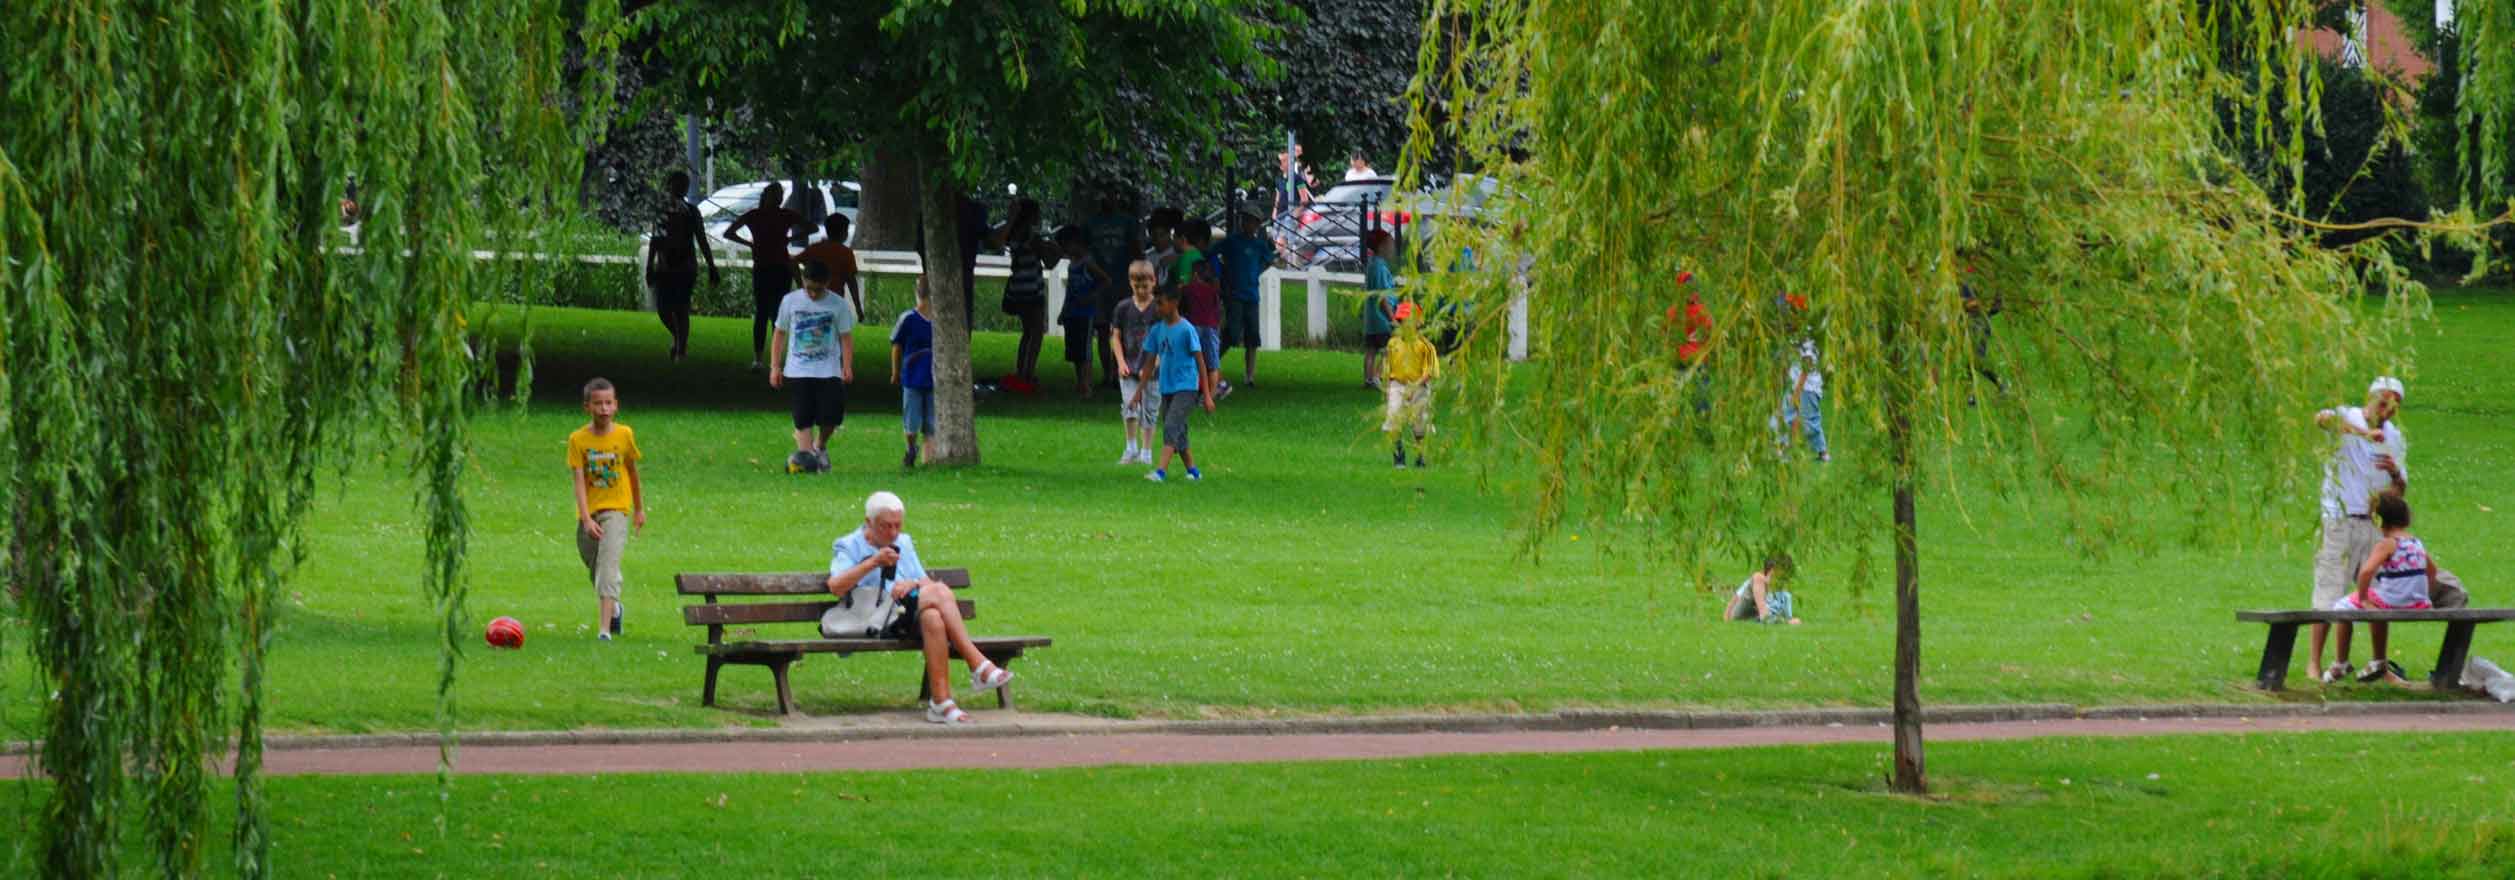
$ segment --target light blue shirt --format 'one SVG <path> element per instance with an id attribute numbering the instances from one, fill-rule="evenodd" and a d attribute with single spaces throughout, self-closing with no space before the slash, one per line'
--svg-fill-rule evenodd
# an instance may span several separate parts
<path id="1" fill-rule="evenodd" d="M 1200 360 L 1201 342 L 1194 326 L 1183 320 L 1156 324 L 1145 339 L 1144 348 L 1148 354 L 1158 359 L 1158 392 L 1163 395 L 1201 390 Z"/>
<path id="2" fill-rule="evenodd" d="M 865 538 L 864 529 L 860 528 L 834 541 L 830 572 L 833 577 L 842 575 L 849 569 L 875 555 L 879 551 Z M 900 555 L 893 582 L 918 580 L 927 577 L 909 535 L 904 532 L 897 536 L 894 545 Z M 875 568 L 864 575 L 855 586 L 856 589 L 877 589 L 883 586 L 880 568 Z"/>

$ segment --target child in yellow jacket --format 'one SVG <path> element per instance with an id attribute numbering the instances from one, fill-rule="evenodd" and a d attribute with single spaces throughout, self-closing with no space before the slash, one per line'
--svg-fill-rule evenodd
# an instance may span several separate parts
<path id="1" fill-rule="evenodd" d="M 1397 305 L 1393 316 L 1398 324 L 1397 333 L 1387 347 L 1384 389 L 1386 400 L 1382 430 L 1393 435 L 1403 426 L 1409 427 L 1417 445 L 1414 467 L 1424 467 L 1420 444 L 1431 429 L 1431 402 L 1432 388 L 1440 373 L 1439 357 L 1434 346 L 1419 327 L 1422 309 L 1410 301 Z M 1394 461 L 1397 468 L 1405 468 L 1407 452 L 1405 438 L 1399 435 L 1394 442 Z"/>

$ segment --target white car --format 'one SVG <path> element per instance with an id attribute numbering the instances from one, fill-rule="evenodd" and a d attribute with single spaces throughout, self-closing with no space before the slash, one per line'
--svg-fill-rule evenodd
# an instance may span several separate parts
<path id="1" fill-rule="evenodd" d="M 710 244 L 721 256 L 746 257 L 748 250 L 725 239 L 726 226 L 743 213 L 757 207 L 762 193 L 771 181 L 754 181 L 720 188 L 699 202 L 698 208 L 703 229 L 710 239 Z M 831 211 L 846 216 L 850 222 L 850 244 L 855 234 L 860 188 L 855 181 L 814 181 L 814 185 Z M 810 230 L 807 244 L 816 243 L 827 237 L 825 231 L 817 227 Z M 789 242 L 789 252 L 800 250 L 802 246 Z M 792 181 L 773 181 L 790 186 Z"/>

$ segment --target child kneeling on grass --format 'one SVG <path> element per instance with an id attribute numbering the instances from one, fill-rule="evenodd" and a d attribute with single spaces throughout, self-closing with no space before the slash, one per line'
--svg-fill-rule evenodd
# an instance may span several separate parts
<path id="1" fill-rule="evenodd" d="M 1766 559 L 1761 569 L 1748 577 L 1735 592 L 1724 612 L 1724 620 L 1800 625 L 1802 621 L 1793 614 L 1793 600 L 1790 593 L 1779 588 L 1787 583 L 1795 572 L 1795 565 L 1788 553 L 1776 553 Z"/>
<path id="2" fill-rule="evenodd" d="M 950 655 L 957 652 L 971 670 L 970 686 L 976 692 L 1002 688 L 1014 676 L 985 657 L 970 638 L 950 587 L 928 577 L 909 535 L 904 532 L 904 502 L 894 493 L 880 490 L 867 497 L 862 527 L 834 541 L 827 590 L 843 599 L 864 600 L 879 590 L 907 610 L 885 635 L 919 641 L 925 664 L 930 699 L 923 708 L 928 722 L 953 725 L 971 724 L 971 717 L 958 707 L 952 695 L 948 671 Z"/>
<path id="3" fill-rule="evenodd" d="M 2378 494 L 2372 507 L 2383 534 L 2357 572 L 2356 591 L 2337 600 L 2331 610 L 2415 610 L 2431 608 L 2429 588 L 2438 571 L 2423 542 L 2408 532 L 2412 514 L 2404 497 L 2397 493 L 2388 491 Z M 2388 623 L 2369 622 L 2373 652 L 2367 669 L 2358 676 L 2358 681 L 2405 684 L 2400 667 L 2388 659 Z M 2338 648 L 2341 658 L 2349 657 L 2351 632 L 2345 627 L 2340 632 Z"/>

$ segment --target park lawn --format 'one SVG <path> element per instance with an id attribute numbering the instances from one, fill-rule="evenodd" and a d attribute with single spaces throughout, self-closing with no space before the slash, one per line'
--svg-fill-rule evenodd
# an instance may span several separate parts
<path id="1" fill-rule="evenodd" d="M 1853 600 L 1848 553 L 1808 555 L 1797 591 L 1806 627 L 1774 628 L 1718 623 L 1717 611 L 1749 560 L 1698 583 L 1631 553 L 1607 555 L 1598 536 L 1559 535 L 1539 562 L 1515 555 L 1508 472 L 1485 494 L 1468 467 L 1392 471 L 1352 354 L 1267 354 L 1260 388 L 1236 394 L 1194 428 L 1206 482 L 1148 485 L 1140 467 L 1119 467 L 1114 395 L 982 398 L 983 467 L 900 474 L 896 399 L 885 386 L 880 329 L 867 327 L 854 415 L 834 445 L 835 474 L 789 477 L 779 467 L 790 446 L 782 396 L 746 372 L 748 326 L 732 320 L 701 320 L 690 362 L 665 364 L 661 332 L 644 313 L 543 309 L 533 312 L 537 400 L 478 415 L 470 486 L 472 625 L 513 614 L 530 627 L 526 651 L 468 650 L 458 691 L 459 726 L 472 730 L 768 724 L 773 698 L 764 670 L 729 668 L 715 710 L 697 706 L 702 667 L 669 585 L 674 572 L 811 570 L 825 566 L 829 541 L 856 525 L 866 492 L 898 490 L 928 564 L 974 569 L 979 634 L 1049 634 L 1058 643 L 1015 664 L 1025 709 L 1136 717 L 1694 707 L 1885 706 L 1889 693 L 1892 627 L 1881 584 Z M 2247 687 L 2263 630 L 2231 619 L 2237 608 L 2301 606 L 2310 573 L 2314 498 L 2294 499 L 2290 533 L 2250 536 L 2240 551 L 2179 546 L 2092 562 L 2064 544 L 2049 503 L 1966 490 L 1963 522 L 1942 490 L 1924 498 L 1924 699 L 1937 704 L 2270 702 Z M 273 648 L 268 700 L 275 732 L 425 730 L 435 727 L 433 618 L 416 588 L 421 549 L 404 455 L 381 435 L 320 500 Z M 2509 601 L 2494 572 L 2515 571 L 2515 546 L 2496 538 L 2515 509 L 2515 421 L 2501 347 L 2515 325 L 2515 297 L 2443 295 L 2434 329 L 2422 331 L 2407 407 L 2422 535 L 2487 605 Z M 645 453 L 651 521 L 627 553 L 629 635 L 619 643 L 592 639 L 593 602 L 573 542 L 563 437 L 583 421 L 573 388 L 596 373 L 614 378 Z M 810 659 L 795 671 L 801 710 L 817 715 L 909 707 L 917 674 L 910 656 Z M 15 632 L 0 659 L 27 698 L 0 702 L 0 735 L 29 739 L 41 696 Z M 2394 699 L 2397 691 L 2307 684 L 2301 650 L 2292 701 Z M 2423 676 L 2442 628 L 2398 627 L 2395 657 Z M 1003 373 L 1013 338 L 981 333 L 979 375 Z M 2477 656 L 2515 659 L 2510 627 L 2481 628 Z M 1843 425 L 1838 455 L 1862 455 L 1864 436 Z M 1060 346 L 1050 341 L 1043 370 L 1053 377 Z"/>
<path id="2" fill-rule="evenodd" d="M 997 876 L 1141 876 L 2340 877 L 2502 877 L 2515 849 L 2515 733 L 2439 735 L 2318 733 L 1944 743 L 1932 746 L 1933 798 L 1885 795 L 1886 749 L 1868 745 L 1262 764 L 998 771 L 457 778 L 441 837 L 434 777 L 294 777 L 269 780 L 278 876 L 631 877 L 908 875 Z M 0 807 L 23 822 L 33 791 L 13 782 Z M 8 852 L 15 873 L 25 872 L 26 853 Z"/>

